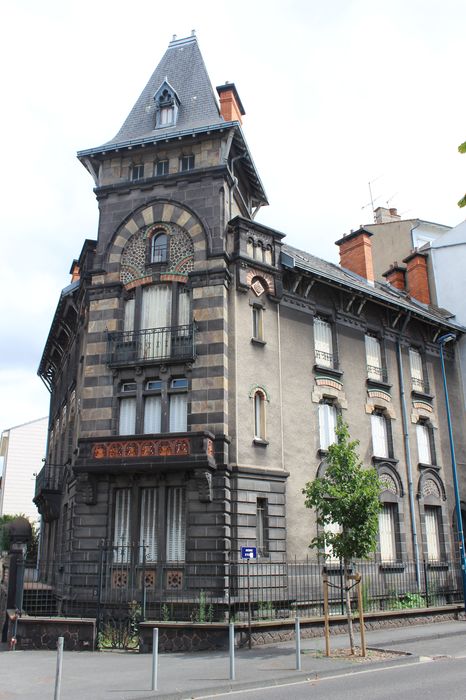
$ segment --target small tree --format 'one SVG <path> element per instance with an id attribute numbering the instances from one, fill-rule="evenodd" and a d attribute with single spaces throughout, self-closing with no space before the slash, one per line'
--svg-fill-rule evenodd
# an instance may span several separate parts
<path id="1" fill-rule="evenodd" d="M 359 441 L 351 441 L 348 428 L 339 415 L 336 428 L 336 442 L 329 447 L 327 461 L 328 465 L 324 475 L 307 484 L 303 490 L 306 507 L 316 509 L 320 532 L 311 542 L 310 547 L 320 549 L 331 548 L 333 555 L 343 561 L 346 585 L 346 607 L 351 653 L 354 654 L 354 636 L 352 622 L 349 579 L 351 560 L 367 558 L 376 548 L 378 528 L 378 515 L 381 507 L 379 497 L 381 486 L 376 470 L 372 468 L 364 468 L 356 451 Z M 341 527 L 339 532 L 328 531 L 329 524 L 337 524 Z"/>

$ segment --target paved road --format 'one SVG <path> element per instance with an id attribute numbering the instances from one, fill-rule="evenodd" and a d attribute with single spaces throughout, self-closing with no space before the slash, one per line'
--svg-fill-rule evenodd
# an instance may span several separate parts
<path id="1" fill-rule="evenodd" d="M 286 698 L 290 700 L 361 700 L 384 700 L 421 698 L 425 700 L 459 700 L 466 696 L 466 666 L 465 659 L 445 659 L 423 662 L 413 665 L 370 670 L 366 669 L 350 675 L 331 677 L 297 683 L 290 683 L 275 687 L 269 687 L 235 693 L 233 697 L 238 700 L 282 700 Z M 226 697 L 232 698 L 231 694 L 226 695 L 204 696 L 204 700 Z"/>
<path id="2" fill-rule="evenodd" d="M 292 642 L 236 651 L 236 682 L 230 682 L 227 652 L 159 655 L 159 692 L 150 693 L 151 656 L 146 654 L 83 652 L 64 652 L 61 700 L 167 700 L 220 696 L 227 691 L 239 698 L 299 698 L 301 692 L 317 696 L 317 690 L 332 693 L 332 697 L 351 697 L 356 700 L 370 689 L 371 699 L 395 697 L 394 688 L 400 687 L 400 698 L 420 695 L 419 688 L 423 688 L 423 699 L 431 696 L 424 694 L 423 678 L 429 678 L 427 690 L 437 688 L 438 696 L 445 700 L 449 697 L 461 698 L 466 695 L 466 685 L 462 670 L 466 665 L 466 622 L 451 622 L 367 632 L 368 645 L 380 648 L 408 651 L 415 656 L 389 662 L 386 670 L 380 671 L 368 663 L 362 666 L 349 659 L 325 658 L 319 652 L 323 647 L 323 639 L 302 639 L 302 672 L 295 671 L 295 650 Z M 0 700 L 52 700 L 55 676 L 56 652 L 36 651 L 0 652 Z M 332 647 L 347 647 L 347 636 L 332 636 Z M 419 656 L 430 657 L 457 657 L 458 661 L 452 658 L 418 664 Z M 243 692 L 247 689 L 279 685 L 279 687 Z M 449 695 L 456 683 L 462 683 L 456 694 Z M 345 680 L 329 679 L 338 674 L 345 674 Z M 400 686 L 404 678 L 409 682 L 405 690 Z M 374 695 L 374 689 L 386 695 Z M 309 684 L 308 678 L 320 679 Z M 409 663 L 409 667 L 401 666 L 402 662 Z M 449 687 L 451 672 L 453 680 Z"/>

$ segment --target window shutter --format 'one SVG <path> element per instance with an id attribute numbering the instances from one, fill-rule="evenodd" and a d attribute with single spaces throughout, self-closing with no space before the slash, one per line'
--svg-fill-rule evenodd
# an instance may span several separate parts
<path id="1" fill-rule="evenodd" d="M 379 514 L 379 528 L 380 550 L 381 562 L 393 562 L 397 560 L 396 535 L 395 519 L 396 513 L 396 504 L 384 504 L 382 509 Z"/>
<path id="2" fill-rule="evenodd" d="M 130 536 L 130 489 L 117 489 L 115 492 L 115 510 L 114 533 L 113 544 L 115 549 L 114 554 L 114 560 L 121 563 L 128 562 L 130 558 L 129 554 Z"/>
<path id="3" fill-rule="evenodd" d="M 377 338 L 367 335 L 365 337 L 366 360 L 368 369 L 368 376 L 373 379 L 380 380 L 382 379 L 382 366 L 380 342 Z"/>
<path id="4" fill-rule="evenodd" d="M 134 330 L 134 325 L 135 303 L 135 298 L 129 299 L 125 302 L 124 309 L 124 332 L 130 332 Z"/>
<path id="5" fill-rule="evenodd" d="M 185 538 L 186 534 L 185 511 L 185 495 L 183 487 L 172 487 L 167 490 L 167 523 L 166 527 L 167 537 L 166 541 L 167 561 L 183 561 L 185 557 Z"/>
<path id="6" fill-rule="evenodd" d="M 145 546 L 146 558 L 146 562 L 153 562 L 157 561 L 158 555 L 157 530 L 157 488 L 142 488 L 141 507 L 140 534 L 140 560 L 143 561 L 143 552 L 142 547 Z"/>
<path id="7" fill-rule="evenodd" d="M 169 432 L 187 432 L 187 394 L 171 394 L 169 400 Z"/>
<path id="8" fill-rule="evenodd" d="M 329 404 L 323 403 L 319 405 L 319 421 L 320 443 L 320 448 L 326 450 L 329 446 L 335 442 L 335 432 L 337 416 L 336 406 Z"/>
<path id="9" fill-rule="evenodd" d="M 383 415 L 375 414 L 371 414 L 371 421 L 372 436 L 373 448 L 373 454 L 378 457 L 389 458 L 388 447 L 387 427 L 385 418 Z"/>
<path id="10" fill-rule="evenodd" d="M 430 440 L 429 429 L 427 425 L 423 423 L 418 423 L 416 426 L 416 433 L 418 449 L 418 455 L 420 463 L 428 464 L 432 464 L 432 459 L 430 447 Z"/>
<path id="11" fill-rule="evenodd" d="M 153 433 L 161 433 L 161 425 L 162 403 L 160 396 L 149 396 L 145 398 L 144 407 L 144 434 Z"/>
<path id="12" fill-rule="evenodd" d="M 333 354 L 332 331 L 329 323 L 317 317 L 314 320 L 314 337 L 316 357 L 316 362 L 321 365 L 330 367 L 333 366 Z"/>
<path id="13" fill-rule="evenodd" d="M 432 506 L 425 506 L 425 522 L 426 534 L 427 554 L 430 561 L 440 561 L 440 551 L 438 507 Z"/>
<path id="14" fill-rule="evenodd" d="M 119 435 L 134 435 L 136 431 L 136 397 L 132 398 L 128 398 L 120 399 L 119 426 Z"/>

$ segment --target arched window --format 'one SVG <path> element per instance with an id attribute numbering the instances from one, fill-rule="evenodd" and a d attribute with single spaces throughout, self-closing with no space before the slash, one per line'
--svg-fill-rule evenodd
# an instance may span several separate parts
<path id="1" fill-rule="evenodd" d="M 166 263 L 168 256 L 168 236 L 163 232 L 155 232 L 151 240 L 151 252 L 150 259 L 151 263 Z"/>
<path id="2" fill-rule="evenodd" d="M 266 440 L 266 418 L 265 411 L 266 397 L 264 392 L 260 389 L 255 391 L 253 398 L 254 404 L 254 441 L 262 441 L 262 442 Z"/>

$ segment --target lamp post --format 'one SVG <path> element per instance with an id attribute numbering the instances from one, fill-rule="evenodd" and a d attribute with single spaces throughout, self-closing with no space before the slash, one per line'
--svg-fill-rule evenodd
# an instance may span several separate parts
<path id="1" fill-rule="evenodd" d="M 445 398 L 451 457 L 453 481 L 455 496 L 456 515 L 461 563 L 463 591 L 463 599 L 466 611 L 466 575 L 465 548 L 460 497 L 458 483 L 457 468 L 451 418 L 449 399 L 446 377 L 444 358 L 444 345 L 451 341 L 456 340 L 456 335 L 450 332 L 440 337 L 437 342 L 439 342 L 443 383 L 444 387 Z"/>

